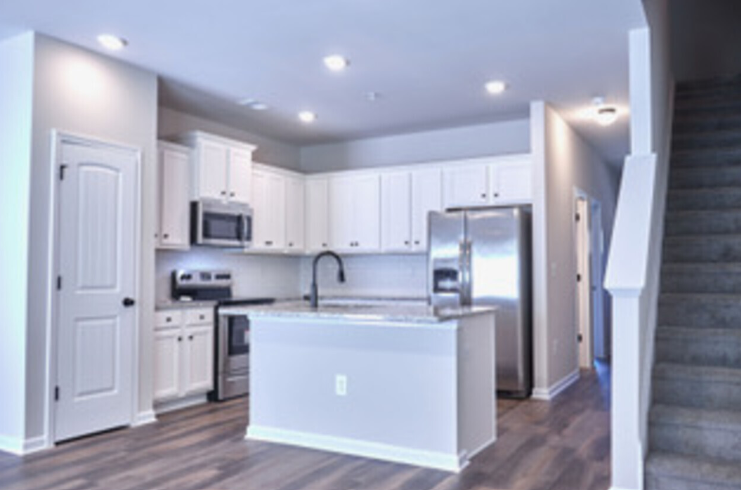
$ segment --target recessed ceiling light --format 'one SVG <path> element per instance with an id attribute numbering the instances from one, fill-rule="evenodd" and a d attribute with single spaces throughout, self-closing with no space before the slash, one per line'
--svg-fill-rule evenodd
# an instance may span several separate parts
<path id="1" fill-rule="evenodd" d="M 324 58 L 323 61 L 325 65 L 329 70 L 337 72 L 342 71 L 347 68 L 349 64 L 349 60 L 344 57 L 340 55 L 329 55 Z"/>
<path id="2" fill-rule="evenodd" d="M 485 86 L 486 91 L 490 94 L 496 95 L 502 93 L 506 90 L 507 86 L 504 81 L 497 80 L 493 80 L 486 83 Z"/>
<path id="3" fill-rule="evenodd" d="M 305 123 L 310 123 L 314 122 L 317 118 L 316 114 L 310 111 L 301 111 L 298 115 L 299 120 Z"/>
<path id="4" fill-rule="evenodd" d="M 128 45 L 128 42 L 124 39 L 120 37 L 110 34 L 102 34 L 97 37 L 98 42 L 105 48 L 110 50 L 117 51 L 122 49 Z"/>
<path id="5" fill-rule="evenodd" d="M 238 104 L 245 106 L 253 110 L 258 111 L 263 111 L 269 109 L 269 106 L 265 103 L 255 99 L 249 98 L 238 100 Z"/>

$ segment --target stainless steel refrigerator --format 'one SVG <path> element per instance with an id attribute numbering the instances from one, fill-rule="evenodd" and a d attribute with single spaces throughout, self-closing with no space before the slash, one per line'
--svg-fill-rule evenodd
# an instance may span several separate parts
<path id="1" fill-rule="evenodd" d="M 432 306 L 489 305 L 498 307 L 495 314 L 496 372 L 497 390 L 500 396 L 525 397 L 530 395 L 532 387 L 531 265 L 531 214 L 528 206 L 451 210 L 444 212 L 430 212 L 429 218 L 428 293 Z"/>

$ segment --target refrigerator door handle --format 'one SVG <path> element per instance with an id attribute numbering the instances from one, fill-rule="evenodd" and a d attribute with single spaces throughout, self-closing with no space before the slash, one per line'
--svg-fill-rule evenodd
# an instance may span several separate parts
<path id="1" fill-rule="evenodd" d="M 459 287 L 460 303 L 462 305 L 470 305 L 472 300 L 471 289 L 472 282 L 471 281 L 471 244 L 470 240 L 464 239 L 459 242 L 459 259 L 460 281 Z"/>

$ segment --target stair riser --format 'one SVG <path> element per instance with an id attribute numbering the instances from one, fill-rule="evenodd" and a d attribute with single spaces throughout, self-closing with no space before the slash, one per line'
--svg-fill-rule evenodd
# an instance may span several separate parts
<path id="1" fill-rule="evenodd" d="M 701 271 L 688 271 L 662 270 L 661 291 L 665 293 L 705 293 L 728 294 L 741 294 L 741 273 L 729 272 Z"/>
<path id="2" fill-rule="evenodd" d="M 671 162 L 672 169 L 681 168 L 695 168 L 727 166 L 732 167 L 741 165 L 741 150 L 724 148 L 726 149 L 707 148 L 701 149 L 677 151 L 672 151 Z"/>
<path id="3" fill-rule="evenodd" d="M 710 79 L 692 80 L 679 82 L 677 83 L 675 93 L 678 95 L 700 91 L 710 91 L 718 89 L 732 88 L 741 85 L 741 75 L 732 75 L 730 76 L 715 77 Z"/>
<path id="4" fill-rule="evenodd" d="M 664 362 L 733 368 L 741 368 L 741 343 L 739 336 L 717 336 L 709 338 L 700 336 L 696 337 L 666 338 L 659 336 L 656 341 L 656 362 Z"/>
<path id="5" fill-rule="evenodd" d="M 645 479 L 645 489 L 648 490 L 738 490 L 737 486 L 720 485 L 711 483 L 699 482 L 692 480 L 687 480 L 658 475 L 646 474 Z"/>
<path id="6" fill-rule="evenodd" d="M 693 189 L 715 187 L 737 187 L 741 186 L 741 167 L 728 167 L 708 168 L 695 168 L 673 169 L 670 173 L 669 185 L 671 189 Z"/>
<path id="7" fill-rule="evenodd" d="M 675 135 L 672 141 L 672 149 L 676 151 L 680 151 L 698 149 L 714 149 L 728 147 L 738 147 L 740 138 L 738 134 L 722 132 L 711 132 L 709 133 L 696 133 L 680 135 Z"/>
<path id="8" fill-rule="evenodd" d="M 741 191 L 735 192 L 670 192 L 668 197 L 667 206 L 667 211 L 696 210 L 705 210 L 736 209 L 741 208 Z"/>
<path id="9" fill-rule="evenodd" d="M 719 428 L 700 427 L 667 423 L 652 420 L 650 431 L 650 446 L 652 450 L 664 451 L 694 456 L 711 458 L 729 462 L 737 461 L 741 462 L 741 425 L 737 428 Z"/>
<path id="10" fill-rule="evenodd" d="M 673 135 L 683 135 L 701 132 L 722 131 L 736 131 L 741 129 L 741 116 L 737 115 L 717 116 L 708 115 L 697 117 L 686 117 L 674 120 L 673 125 Z"/>
<path id="11" fill-rule="evenodd" d="M 716 99 L 704 101 L 703 100 L 687 101 L 681 101 L 674 106 L 674 113 L 676 118 L 708 115 L 720 117 L 738 115 L 741 111 L 741 101 L 735 100 Z"/>
<path id="12" fill-rule="evenodd" d="M 741 404 L 741 385 L 734 383 L 709 379 L 700 380 L 677 377 L 668 378 L 655 376 L 652 383 L 653 393 L 653 402 L 679 406 L 720 410 L 736 410 Z"/>
<path id="13" fill-rule="evenodd" d="M 711 213 L 696 214 L 682 213 L 667 213 L 665 219 L 665 236 L 672 236 L 693 235 L 710 234 L 741 234 L 741 212 L 735 210 L 726 212 L 718 211 Z"/>
<path id="14" fill-rule="evenodd" d="M 659 303 L 658 325 L 676 325 L 703 328 L 729 328 L 736 329 L 741 328 L 741 304 L 730 302 L 720 302 L 704 301 L 697 299 L 690 300 L 686 299 L 677 301 L 661 299 Z"/>
<path id="15" fill-rule="evenodd" d="M 724 236 L 715 236 L 699 239 L 695 238 L 691 239 L 676 238 L 664 239 L 664 262 L 741 262 L 741 238 L 734 236 L 722 237 Z"/>

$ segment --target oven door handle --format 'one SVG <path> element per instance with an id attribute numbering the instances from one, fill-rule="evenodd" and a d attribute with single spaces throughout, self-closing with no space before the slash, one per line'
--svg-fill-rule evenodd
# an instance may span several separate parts
<path id="1" fill-rule="evenodd" d="M 230 315 L 226 315 L 220 314 L 218 322 L 218 341 L 217 364 L 217 371 L 220 373 L 224 373 L 228 371 L 229 365 L 229 319 Z"/>

